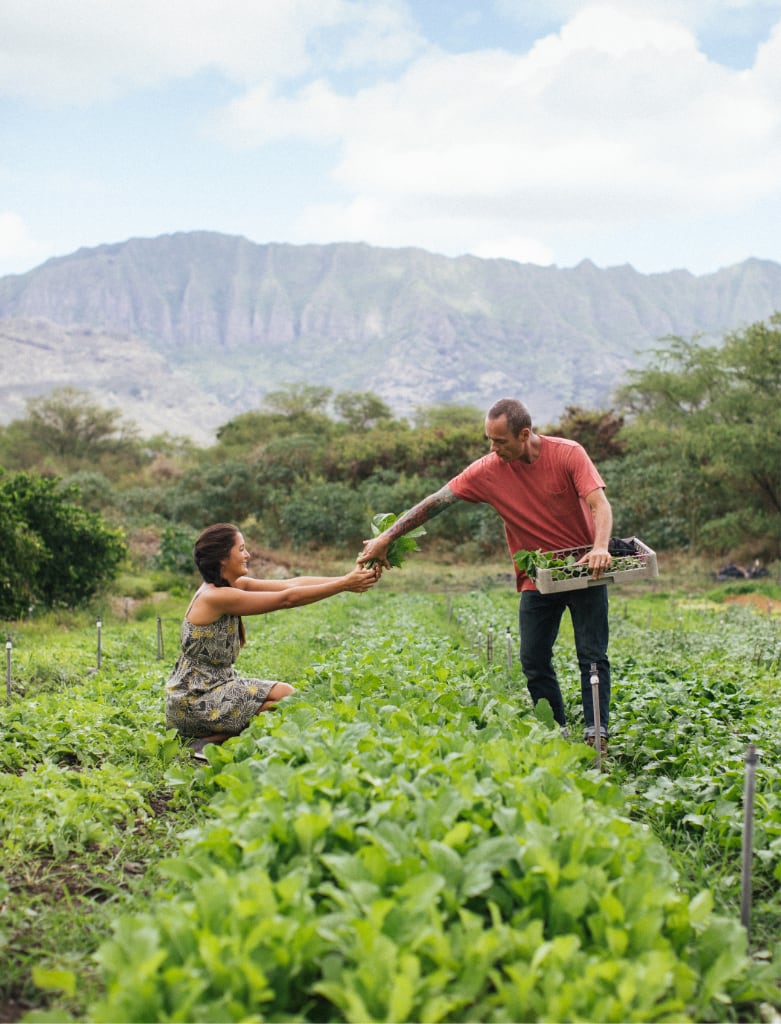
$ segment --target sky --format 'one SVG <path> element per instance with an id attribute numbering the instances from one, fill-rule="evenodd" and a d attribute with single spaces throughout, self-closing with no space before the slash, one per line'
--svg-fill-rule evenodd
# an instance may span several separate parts
<path id="1" fill-rule="evenodd" d="M 453 257 L 465 254 L 567 268 L 587 258 L 602 268 L 627 264 L 646 274 L 684 268 L 699 276 L 753 257 L 781 262 L 781 0 L 244 0 L 2 0 L 0 7 L 0 276 L 23 273 L 47 260 L 86 247 L 183 231 L 208 230 L 243 236 L 255 242 L 318 243 L 357 241 L 392 248 L 412 246 Z"/>

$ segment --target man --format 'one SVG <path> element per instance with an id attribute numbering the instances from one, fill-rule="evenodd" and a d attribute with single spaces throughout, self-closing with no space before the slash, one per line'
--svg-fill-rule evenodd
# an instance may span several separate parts
<path id="1" fill-rule="evenodd" d="M 375 559 L 389 568 L 386 555 L 390 542 L 461 500 L 490 504 L 502 518 L 511 555 L 518 550 L 549 551 L 583 547 L 589 549 L 582 559 L 597 580 L 612 562 L 608 548 L 612 525 L 612 509 L 605 495 L 604 482 L 583 447 L 574 441 L 535 434 L 527 406 L 515 399 L 501 399 L 489 409 L 484 425 L 491 452 L 471 464 L 440 490 L 423 499 L 377 537 L 366 541 L 359 562 Z M 521 664 L 533 702 L 548 699 L 555 719 L 566 736 L 566 713 L 552 658 L 554 645 L 565 608 L 570 610 L 580 671 L 586 741 L 596 743 L 590 665 L 596 664 L 599 678 L 600 752 L 607 753 L 610 694 L 610 666 L 607 651 L 609 630 L 607 585 L 541 595 L 532 580 L 516 569 L 517 588 L 521 593 L 519 616 Z"/>

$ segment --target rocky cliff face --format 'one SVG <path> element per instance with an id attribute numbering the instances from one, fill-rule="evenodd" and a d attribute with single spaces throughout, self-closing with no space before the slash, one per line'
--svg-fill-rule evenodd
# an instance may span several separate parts
<path id="1" fill-rule="evenodd" d="M 627 369 L 643 364 L 668 335 L 720 337 L 781 310 L 781 265 L 753 260 L 700 278 L 683 271 L 643 276 L 627 266 L 601 270 L 587 261 L 572 269 L 546 268 L 467 256 L 453 259 L 414 249 L 387 250 L 354 243 L 320 246 L 258 245 L 240 237 L 198 232 L 101 246 L 49 261 L 29 273 L 0 279 L 0 423 L 24 414 L 24 398 L 66 384 L 87 389 L 136 420 L 144 433 L 165 430 L 207 442 L 214 428 L 239 413 L 261 405 L 266 392 L 291 383 L 319 383 L 340 391 L 374 391 L 403 416 L 422 405 L 451 401 L 484 406 L 503 394 L 523 397 L 540 424 L 558 417 L 569 403 L 605 409 Z"/>

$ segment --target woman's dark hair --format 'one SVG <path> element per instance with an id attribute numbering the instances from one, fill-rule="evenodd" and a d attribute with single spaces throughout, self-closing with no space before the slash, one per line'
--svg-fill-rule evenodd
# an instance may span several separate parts
<path id="1" fill-rule="evenodd" d="M 218 587 L 225 587 L 230 585 L 222 575 L 222 563 L 229 557 L 239 531 L 235 525 L 224 523 L 217 523 L 206 528 L 199 536 L 194 547 L 194 560 L 200 574 L 205 582 Z M 239 633 L 241 645 L 245 645 L 246 637 L 242 619 L 239 616 Z"/>
<path id="2" fill-rule="evenodd" d="M 492 421 L 505 415 L 507 422 L 507 426 L 514 436 L 518 437 L 523 429 L 531 428 L 532 422 L 531 416 L 526 406 L 518 400 L 506 398 L 498 401 L 488 410 L 487 419 Z"/>

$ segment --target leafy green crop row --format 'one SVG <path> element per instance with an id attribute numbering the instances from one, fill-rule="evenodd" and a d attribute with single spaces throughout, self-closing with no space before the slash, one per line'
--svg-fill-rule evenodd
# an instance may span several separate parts
<path id="1" fill-rule="evenodd" d="M 96 1021 L 293 1019 L 300 1020 L 710 1020 L 729 1016 L 740 1002 L 772 997 L 771 971 L 747 959 L 745 933 L 736 920 L 714 914 L 708 893 L 687 897 L 661 844 L 628 814 L 622 790 L 593 770 L 593 751 L 565 741 L 534 718 L 522 690 L 445 636 L 423 631 L 396 606 L 391 627 L 386 613 L 329 656 L 281 711 L 222 748 L 212 748 L 202 783 L 211 797 L 209 820 L 188 834 L 185 851 L 162 866 L 168 882 L 154 911 L 122 920 L 100 952 L 107 995 L 93 1011 Z M 171 784 L 191 785 L 189 775 L 172 768 Z"/>
<path id="2" fill-rule="evenodd" d="M 95 673 L 87 645 L 60 633 L 46 662 L 28 655 L 21 635 L 18 659 L 29 677 L 53 676 L 52 689 L 28 684 L 0 714 L 0 826 L 7 868 L 0 941 L 8 982 L 32 965 L 41 992 L 51 991 L 52 1008 L 28 1019 L 147 1020 L 750 1020 L 779 1008 L 779 951 L 769 947 L 778 930 L 779 753 L 768 698 L 781 654 L 777 627 L 771 621 L 727 611 L 671 615 L 671 602 L 613 606 L 614 704 L 609 775 L 595 771 L 593 750 L 564 740 L 532 711 L 517 665 L 489 664 L 473 642 L 474 629 L 514 627 L 518 599 L 510 591 L 415 597 L 378 592 L 363 601 L 333 601 L 253 623 L 240 668 L 293 681 L 299 692 L 224 747 L 210 748 L 211 768 L 196 767 L 161 725 L 163 666 L 155 663 L 152 624 L 112 629 L 102 670 Z M 767 958 L 752 958 L 737 912 L 741 760 L 749 738 L 759 746 L 755 868 L 757 931 L 766 938 Z M 96 896 L 70 890 L 59 910 L 19 899 L 34 865 L 93 870 Z M 568 643 L 556 654 L 573 722 L 578 714 L 579 693 Z M 139 860 L 147 867 L 131 886 L 119 875 Z"/>

